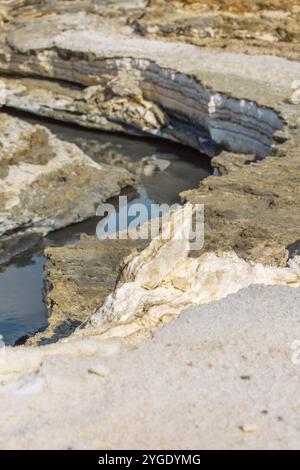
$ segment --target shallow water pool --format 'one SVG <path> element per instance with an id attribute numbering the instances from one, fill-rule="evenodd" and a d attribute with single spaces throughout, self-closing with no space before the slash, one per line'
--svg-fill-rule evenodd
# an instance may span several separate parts
<path id="1" fill-rule="evenodd" d="M 170 161 L 167 169 L 149 176 L 142 175 L 140 187 L 138 193 L 132 190 L 127 192 L 131 201 L 137 198 L 148 206 L 151 202 L 172 204 L 180 201 L 179 193 L 187 189 L 197 187 L 200 181 L 212 173 L 209 159 L 193 150 L 179 145 L 156 139 L 142 139 L 86 130 L 69 125 L 54 123 L 43 119 L 38 121 L 27 116 L 21 115 L 31 122 L 43 124 L 59 137 L 77 144 L 98 162 L 102 161 L 103 153 L 109 151 L 114 155 L 118 154 L 133 162 L 137 162 L 143 158 L 153 157 Z M 16 258 L 6 266 L 0 266 L 0 332 L 6 344 L 12 345 L 23 336 L 30 336 L 47 326 L 46 310 L 43 301 L 43 266 L 44 262 L 43 251 L 44 247 L 49 245 L 56 246 L 73 243 L 79 239 L 81 233 L 95 235 L 99 218 L 95 217 L 82 223 L 74 225 L 48 235 L 43 241 L 42 245 Z M 113 202 L 117 203 L 116 197 Z"/>

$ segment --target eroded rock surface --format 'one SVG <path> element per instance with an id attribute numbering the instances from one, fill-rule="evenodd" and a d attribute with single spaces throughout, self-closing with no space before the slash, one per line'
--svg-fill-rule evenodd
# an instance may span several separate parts
<path id="1" fill-rule="evenodd" d="M 93 15 L 97 18 L 111 19 L 128 28 L 138 36 L 157 37 L 170 41 L 183 41 L 203 47 L 225 49 L 233 51 L 241 51 L 254 54 L 272 54 L 284 56 L 288 58 L 299 59 L 300 50 L 299 7 L 297 0 L 265 0 L 261 1 L 253 0 L 214 0 L 208 2 L 204 0 L 147 0 L 88 0 L 71 2 L 60 0 L 39 2 L 38 0 L 30 1 L 9 0 L 0 2 L 0 20 L 6 23 L 54 14 L 58 16 L 65 13 L 72 14 L 83 11 Z"/>
<path id="2" fill-rule="evenodd" d="M 81 240 L 75 245 L 62 247 L 48 248 L 45 252 L 46 259 L 45 268 L 45 299 L 50 315 L 47 330 L 35 335 L 27 344 L 45 344 L 57 341 L 62 338 L 68 336 L 80 325 L 86 322 L 103 303 L 105 299 L 114 289 L 117 284 L 120 273 L 120 266 L 123 259 L 135 249 L 142 249 L 147 242 L 142 240 L 101 240 L 94 237 L 82 236 Z"/>
<path id="3" fill-rule="evenodd" d="M 224 173 L 230 167 L 236 169 L 219 178 L 210 178 L 197 190 L 185 193 L 184 197 L 194 203 L 204 203 L 206 207 L 206 233 L 205 250 L 233 250 L 245 259 L 263 263 L 284 266 L 288 258 L 287 247 L 299 238 L 299 172 L 297 154 L 299 150 L 299 105 L 294 99 L 294 79 L 300 72 L 299 63 L 267 56 L 263 57 L 204 51 L 190 45 L 144 39 L 120 17 L 107 18 L 107 10 L 103 11 L 105 22 L 97 10 L 76 11 L 76 3 L 73 10 L 65 11 L 57 1 L 53 17 L 45 12 L 42 17 L 35 18 L 35 6 L 30 5 L 31 13 L 23 23 L 18 23 L 18 14 L 2 29 L 1 68 L 4 75 L 1 80 L 2 101 L 9 106 L 64 120 L 74 121 L 86 126 L 161 136 L 188 144 L 215 156 L 223 147 L 231 152 L 216 157 L 220 166 L 220 157 L 228 161 L 221 163 Z M 231 15 L 238 22 L 240 12 L 248 12 L 248 19 L 256 32 L 255 15 L 265 14 L 262 6 L 259 11 L 255 4 L 227 2 L 221 7 L 216 1 L 212 7 L 215 17 L 227 21 Z M 176 14 L 184 8 L 186 23 L 190 10 L 195 18 L 199 12 L 202 21 L 206 13 L 202 2 L 190 2 L 186 5 L 170 2 L 166 9 L 168 16 L 173 7 Z M 285 14 L 292 29 L 299 10 L 293 2 L 277 3 L 275 10 L 281 19 Z M 164 6 L 159 2 L 150 2 L 139 19 L 141 25 Z M 241 165 L 246 159 L 259 158 L 272 154 L 277 155 L 247 166 Z M 263 42 L 270 39 L 253 33 L 254 37 Z M 9 74 L 19 74 L 20 78 L 11 78 Z M 235 163 L 233 152 L 240 153 Z M 290 37 L 286 42 L 294 42 Z M 31 78 L 21 78 L 25 74 Z"/>
<path id="4" fill-rule="evenodd" d="M 41 126 L 33 126 L 25 122 L 2 113 L 0 117 L 0 200 L 1 204 L 0 225 L 0 236 L 4 236 L 16 232 L 34 231 L 44 234 L 48 232 L 85 219 L 91 216 L 95 215 L 96 205 L 119 193 L 122 187 L 133 182 L 131 175 L 125 170 L 107 165 L 98 165 L 74 145 L 59 140 L 46 129 Z"/>
<path id="5" fill-rule="evenodd" d="M 80 13 L 31 20 L 15 29 L 5 32 L 6 42 L 2 47 L 1 69 L 7 72 L 39 76 L 48 80 L 2 78 L 2 87 L 5 91 L 7 105 L 60 119 L 74 121 L 86 126 L 161 136 L 188 144 L 211 155 L 218 154 L 223 147 L 229 151 L 228 160 L 233 161 L 233 152 L 241 154 L 231 166 L 253 157 L 276 156 L 244 167 L 219 179 L 210 178 L 196 191 L 185 194 L 189 201 L 206 203 L 206 246 L 208 250 L 222 249 L 235 251 L 244 258 L 268 264 L 284 265 L 287 260 L 286 247 L 299 238 L 299 170 L 298 166 L 299 140 L 299 105 L 296 99 L 295 79 L 300 73 L 300 63 L 278 58 L 203 51 L 192 45 L 169 43 L 139 38 L 132 32 L 108 22 L 106 34 L 101 29 L 101 17 Z M 45 27 L 55 19 L 55 29 Z M 45 28 L 49 33 L 41 35 Z"/>
<path id="6" fill-rule="evenodd" d="M 238 154 L 226 152 L 221 152 L 220 154 L 212 158 L 211 162 L 218 175 L 225 175 L 241 168 L 245 165 L 249 165 L 257 160 L 256 159 L 255 155 Z"/>
<path id="7" fill-rule="evenodd" d="M 282 146 L 283 157 L 269 157 L 262 161 L 244 166 L 219 178 L 211 177 L 202 182 L 199 189 L 190 191 L 183 194 L 183 198 L 193 203 L 205 204 L 205 250 L 221 249 L 223 250 L 232 249 L 241 257 L 268 265 L 285 265 L 288 258 L 288 246 L 298 240 L 300 227 L 300 196 L 298 180 L 300 173 L 300 162 L 299 158 L 300 142 L 298 137 L 288 144 Z"/>
<path id="8" fill-rule="evenodd" d="M 46 274 L 45 279 L 48 290 L 47 301 L 49 309 L 52 313 L 49 328 L 29 341 L 31 344 L 52 342 L 71 333 L 77 326 L 87 323 L 86 329 L 78 331 L 78 335 L 89 336 L 91 329 L 96 328 L 93 333 L 103 337 L 135 338 L 149 335 L 159 327 L 177 316 L 185 308 L 194 304 L 208 303 L 226 296 L 252 284 L 267 284 L 300 287 L 300 267 L 297 263 L 297 259 L 286 268 L 279 268 L 250 263 L 240 258 L 233 252 L 213 252 L 197 255 L 187 235 L 192 228 L 193 206 L 188 204 L 184 208 L 165 216 L 161 234 L 153 239 L 148 247 L 149 242 L 146 238 L 138 240 L 101 240 L 85 236 L 77 245 L 58 248 L 51 248 L 46 251 Z M 135 253 L 137 249 L 145 248 L 139 254 Z M 150 230 L 147 223 L 142 231 Z"/>

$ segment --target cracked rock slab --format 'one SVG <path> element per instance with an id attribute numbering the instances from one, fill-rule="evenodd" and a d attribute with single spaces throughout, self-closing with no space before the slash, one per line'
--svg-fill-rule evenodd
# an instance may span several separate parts
<path id="1" fill-rule="evenodd" d="M 89 334 L 90 325 L 98 328 L 98 334 L 104 337 L 133 337 L 137 335 L 144 335 L 176 317 L 184 309 L 191 305 L 196 304 L 208 303 L 226 296 L 252 284 L 281 285 L 288 285 L 296 288 L 300 286 L 300 272 L 299 261 L 297 257 L 291 261 L 289 266 L 285 268 L 266 266 L 262 264 L 250 263 L 240 258 L 233 252 L 206 253 L 197 257 L 194 244 L 188 237 L 191 232 L 195 210 L 190 203 L 185 206 L 165 216 L 161 231 L 141 253 L 132 255 L 126 258 L 120 279 L 114 290 L 106 299 L 103 305 L 92 317 L 83 334 Z"/>
<path id="2" fill-rule="evenodd" d="M 56 333 L 68 334 L 69 329 L 60 329 L 71 306 L 71 321 L 84 321 L 109 292 L 114 290 L 86 327 L 54 345 L 7 348 L 6 361 L 0 372 L 1 415 L 6 424 L 0 438 L 2 448 L 53 448 L 292 448 L 299 448 L 299 371 L 292 359 L 292 350 L 299 322 L 299 288 L 253 286 L 226 298 L 222 297 L 256 282 L 299 285 L 299 259 L 295 258 L 286 266 L 289 257 L 298 253 L 299 227 L 299 107 L 293 98 L 293 84 L 300 71 L 299 62 L 268 56 L 261 57 L 201 50 L 184 42 L 222 47 L 227 43 L 229 50 L 282 55 L 291 59 L 298 59 L 299 9 L 293 0 L 277 2 L 271 12 L 271 2 L 229 1 L 215 1 L 203 12 L 203 2 L 148 2 L 133 28 L 121 21 L 102 21 L 99 14 L 64 12 L 63 2 L 55 2 L 55 16 L 48 15 L 43 5 L 43 18 L 36 19 L 35 1 L 24 7 L 29 17 L 18 23 L 18 13 L 1 31 L 2 104 L 62 119 L 84 121 L 83 116 L 97 127 L 156 135 L 175 140 L 209 151 L 211 142 L 231 153 L 222 153 L 218 161 L 227 174 L 218 178 L 209 178 L 196 190 L 186 192 L 184 197 L 194 203 L 204 203 L 206 210 L 206 238 L 203 252 L 188 256 L 175 246 L 175 251 L 154 244 L 137 256 L 127 258 L 121 278 L 109 270 L 104 280 L 102 261 L 112 257 L 116 267 L 120 253 L 107 251 L 83 240 L 74 248 L 48 252 L 48 278 L 54 281 L 48 295 L 55 314 L 45 335 L 45 343 Z M 98 260 L 86 270 L 79 267 L 83 255 Z M 240 163 L 253 155 L 269 157 L 245 166 Z M 193 311 L 179 315 L 186 306 L 218 299 L 210 304 L 193 306 Z M 151 338 L 140 342 L 149 326 Z M 96 293 L 95 280 L 99 276 L 103 281 Z M 153 41 L 151 35 L 171 39 Z M 95 293 L 92 300 L 86 295 L 89 289 Z M 142 40 L 137 30 L 149 37 Z M 18 78 L 8 78 L 7 74 L 18 74 Z M 42 82 L 47 93 L 42 94 Z M 189 30 L 196 39 L 190 39 Z"/>

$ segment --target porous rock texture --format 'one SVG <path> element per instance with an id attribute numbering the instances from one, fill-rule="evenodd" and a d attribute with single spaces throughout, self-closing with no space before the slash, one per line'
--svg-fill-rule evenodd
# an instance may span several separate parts
<path id="1" fill-rule="evenodd" d="M 48 248 L 45 252 L 46 261 L 45 266 L 45 300 L 49 313 L 49 324 L 46 330 L 38 333 L 28 340 L 26 344 L 37 344 L 42 345 L 51 343 L 68 336 L 79 326 L 87 322 L 95 312 L 103 303 L 105 299 L 116 287 L 120 273 L 120 266 L 123 259 L 135 249 L 143 249 L 148 241 L 140 240 L 102 240 L 95 237 L 82 236 L 79 242 L 74 245 L 62 247 Z"/>
<path id="2" fill-rule="evenodd" d="M 300 37 L 299 20 L 300 10 L 298 0 L 183 0 L 86 0 L 82 1 L 48 0 L 41 2 L 37 0 L 7 0 L 0 2 L 0 19 L 3 23 L 14 22 L 19 18 L 24 21 L 35 17 L 39 18 L 51 14 L 77 13 L 83 11 L 101 18 L 111 18 L 130 28 L 138 34 L 152 38 L 160 38 L 171 41 L 183 41 L 203 47 L 209 48 L 248 52 L 254 54 L 272 54 L 294 59 L 298 59 L 300 51 Z"/>
<path id="3" fill-rule="evenodd" d="M 300 13 L 299 2 L 295 0 L 265 0 L 261 1 L 253 0 L 150 0 L 144 14 L 137 22 L 140 32 L 151 37 L 162 37 L 169 40 L 183 41 L 203 47 L 224 49 L 237 52 L 241 51 L 253 54 L 273 54 L 298 60 L 300 56 L 300 32 L 299 23 Z"/>
<path id="4" fill-rule="evenodd" d="M 164 241 L 158 236 L 144 251 L 126 257 L 120 271 L 114 268 L 136 243 L 120 246 L 117 242 L 82 239 L 77 246 L 47 250 L 48 301 L 54 315 L 46 332 L 30 342 L 45 344 L 69 333 L 73 322 L 86 322 L 81 329 L 54 345 L 8 348 L 0 372 L 1 411 L 7 424 L 0 437 L 0 446 L 4 448 L 246 448 L 299 448 L 298 364 L 297 345 L 300 268 L 297 244 L 300 238 L 299 97 L 299 7 L 296 1 L 200 1 L 100 2 L 96 1 L 76 2 L 1 2 L 3 25 L 0 35 L 1 103 L 9 107 L 101 129 L 158 136 L 187 144 L 212 156 L 223 176 L 207 178 L 198 188 L 184 193 L 187 226 L 192 223 L 192 203 L 205 204 L 205 248 L 192 252 L 185 237 L 173 238 L 185 226 L 178 223 L 179 211 L 171 216 L 171 236 Z M 95 278 L 103 279 L 102 260 L 110 258 L 113 249 L 113 261 L 97 291 Z M 84 256 L 98 260 L 78 269 Z M 88 300 L 87 289 L 98 293 Z M 274 284 L 278 286 L 252 286 L 252 284 Z M 61 295 L 63 284 L 68 300 Z M 69 314 L 71 324 L 63 325 Z M 183 309 L 193 306 L 189 314 Z"/>

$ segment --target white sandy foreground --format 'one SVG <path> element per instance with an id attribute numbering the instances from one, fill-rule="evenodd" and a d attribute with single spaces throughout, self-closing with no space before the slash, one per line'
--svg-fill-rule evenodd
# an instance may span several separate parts
<path id="1" fill-rule="evenodd" d="M 253 286 L 217 302 L 191 308 L 156 332 L 153 338 L 145 340 L 135 347 L 126 345 L 119 339 L 102 340 L 93 346 L 92 338 L 80 356 L 65 353 L 53 355 L 46 354 L 30 374 L 1 386 L 0 395 L 1 423 L 0 448 L 52 448 L 67 449 L 95 448 L 99 449 L 132 448 L 300 448 L 300 402 L 299 387 L 300 371 L 299 354 L 292 348 L 300 338 L 300 290 L 287 287 Z"/>

